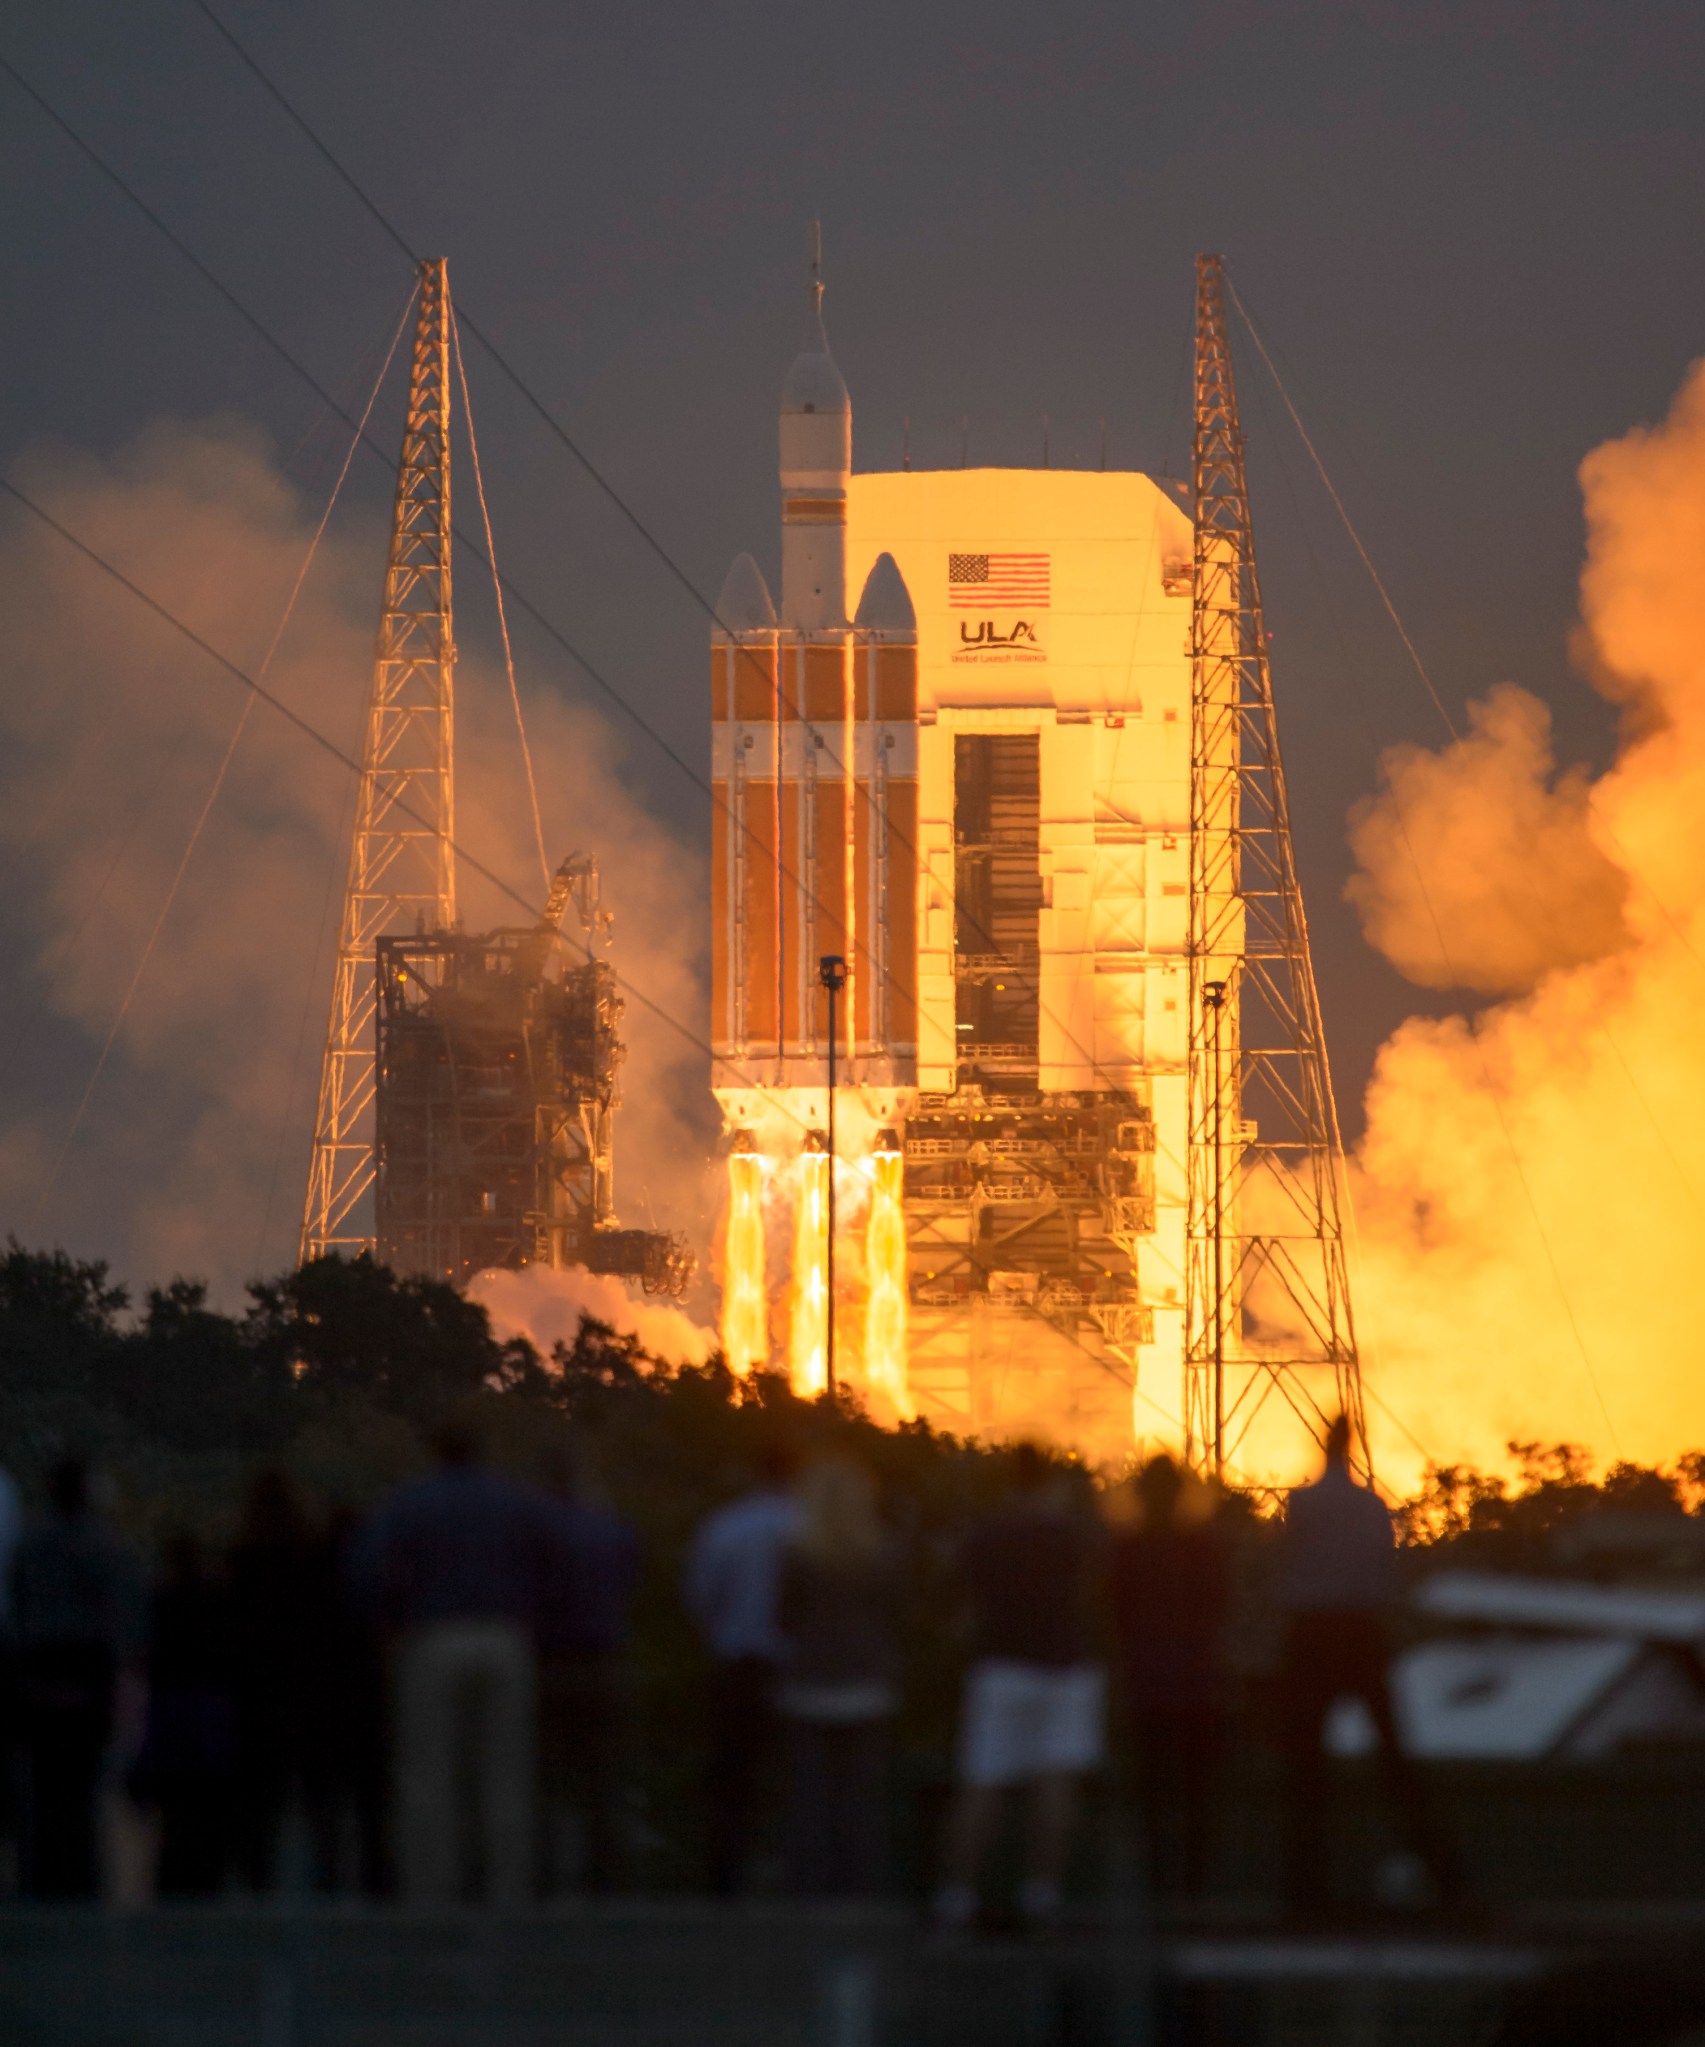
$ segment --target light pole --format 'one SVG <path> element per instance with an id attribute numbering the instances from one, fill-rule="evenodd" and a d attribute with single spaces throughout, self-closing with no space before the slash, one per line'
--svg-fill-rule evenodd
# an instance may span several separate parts
<path id="1" fill-rule="evenodd" d="M 828 1178 L 826 1212 L 826 1278 L 825 1389 L 832 1402 L 837 1390 L 835 1355 L 835 1189 L 836 1167 L 836 1002 L 847 981 L 847 962 L 842 955 L 824 955 L 819 960 L 819 979 L 828 996 Z"/>

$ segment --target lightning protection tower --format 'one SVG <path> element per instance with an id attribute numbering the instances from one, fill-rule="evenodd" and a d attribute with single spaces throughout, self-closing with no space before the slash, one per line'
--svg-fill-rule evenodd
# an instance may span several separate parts
<path id="1" fill-rule="evenodd" d="M 1187 1453 L 1196 1470 L 1221 1479 L 1319 1441 L 1334 1410 L 1349 1415 L 1357 1460 L 1366 1466 L 1366 1437 L 1344 1241 L 1341 1146 L 1294 852 L 1270 677 L 1226 312 L 1222 257 L 1206 254 L 1197 260 L 1190 841 L 1188 1186 L 1185 1356 Z"/>
<path id="2" fill-rule="evenodd" d="M 382 935 L 453 929 L 457 920 L 453 843 L 453 671 L 450 462 L 450 304 L 444 259 L 422 263 L 407 410 L 365 743 L 317 1109 L 300 1248 L 302 1259 L 371 1247 L 373 1232 L 367 1211 L 374 1178 L 376 947 Z"/>

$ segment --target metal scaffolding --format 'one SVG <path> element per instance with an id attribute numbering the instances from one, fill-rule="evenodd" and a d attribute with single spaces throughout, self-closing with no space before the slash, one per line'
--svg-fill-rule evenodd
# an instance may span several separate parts
<path id="1" fill-rule="evenodd" d="M 573 855 L 560 869 L 538 925 L 474 936 L 448 930 L 379 939 L 375 1213 L 378 1256 L 396 1270 L 463 1282 L 485 1269 L 577 1265 L 639 1278 L 648 1292 L 679 1292 L 692 1267 L 678 1243 L 661 1233 L 619 1229 L 614 1214 L 613 1126 L 623 1048 L 618 1031 L 623 1007 L 611 966 L 596 954 L 607 933 L 595 861 Z M 586 942 L 583 959 L 563 960 L 559 926 L 572 901 Z"/>
<path id="2" fill-rule="evenodd" d="M 300 1244 L 301 1259 L 369 1248 L 374 1233 L 366 1214 L 374 1177 L 376 946 L 382 935 L 411 930 L 452 931 L 456 922 L 453 790 L 453 669 L 450 466 L 450 309 L 446 263 L 436 258 L 422 263 L 407 412 L 362 766 Z"/>
<path id="3" fill-rule="evenodd" d="M 1196 1470 L 1221 1479 L 1234 1469 L 1258 1418 L 1276 1397 L 1315 1442 L 1339 1408 L 1351 1419 L 1358 1462 L 1366 1466 L 1366 1435 L 1344 1241 L 1342 1152 L 1294 852 L 1274 708 L 1219 256 L 1198 257 L 1194 453 L 1195 528 L 1192 639 L 1189 1118 L 1185 1357 L 1187 1453 Z"/>

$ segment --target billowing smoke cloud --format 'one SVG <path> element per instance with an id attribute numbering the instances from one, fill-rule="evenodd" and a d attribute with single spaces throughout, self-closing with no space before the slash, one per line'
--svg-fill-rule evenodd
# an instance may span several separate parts
<path id="1" fill-rule="evenodd" d="M 212 1278 L 221 1293 L 293 1259 L 346 853 L 352 777 L 261 705 L 249 712 L 226 782 L 73 1143 L 66 1132 L 244 707 L 244 693 L 144 607 L 20 511 L 0 521 L 0 614 L 6 618 L 7 674 L 0 700 L 0 940 L 10 952 L 9 998 L 0 1013 L 0 1226 L 110 1257 L 138 1281 L 184 1271 Z M 254 428 L 229 420 L 157 423 L 108 461 L 55 449 L 26 456 L 14 471 L 34 496 L 209 641 L 255 673 L 295 584 L 321 507 L 305 501 Z M 641 810 L 620 780 L 620 752 L 601 718 L 525 683 L 550 861 L 579 846 L 598 854 L 615 923 L 615 965 L 698 1037 L 704 1001 L 689 933 L 704 921 L 681 912 L 703 891 L 699 857 Z M 267 681 L 349 753 L 360 750 L 385 541 L 382 516 L 340 517 L 318 554 Z M 630 999 L 617 1183 L 625 1220 L 699 1232 L 707 1199 L 695 1164 L 709 1150 L 700 1055 L 682 1036 Z M 466 657 L 458 672 L 458 837 L 536 906 L 543 894 L 504 678 Z M 464 870 L 462 915 L 468 928 L 522 921 L 527 913 Z"/>
<path id="2" fill-rule="evenodd" d="M 584 1315 L 605 1323 L 621 1335 L 633 1335 L 650 1355 L 675 1364 L 704 1364 L 717 1347 L 717 1335 L 671 1303 L 635 1296 L 619 1278 L 576 1269 L 529 1268 L 523 1271 L 489 1271 L 476 1276 L 468 1291 L 486 1306 L 499 1339 L 525 1335 L 546 1358 L 558 1343 L 573 1345 Z"/>
<path id="3" fill-rule="evenodd" d="M 1501 684 L 1469 709 L 1470 732 L 1440 754 L 1409 746 L 1390 750 L 1383 762 L 1386 790 L 1352 812 L 1350 842 L 1360 867 L 1346 887 L 1370 942 L 1412 981 L 1425 986 L 1502 993 L 1530 989 L 1550 970 L 1600 958 L 1623 944 L 1626 879 L 1592 837 L 1586 772 L 1576 769 L 1555 777 L 1548 707 L 1515 685 Z"/>
<path id="4" fill-rule="evenodd" d="M 1553 780 L 1544 708 L 1507 686 L 1478 708 L 1470 737 L 1432 757 L 1405 748 L 1388 762 L 1388 792 L 1357 812 L 1353 831 L 1363 870 L 1353 890 L 1371 937 L 1419 982 L 1526 991 L 1473 1017 L 1409 1021 L 1378 1059 L 1356 1179 L 1362 1243 L 1358 1304 L 1374 1356 L 1369 1383 L 1434 1458 L 1499 1460 L 1505 1439 L 1576 1440 L 1605 1457 L 1663 1460 L 1705 1442 L 1705 1389 L 1695 1273 L 1705 1214 L 1705 577 L 1705 365 L 1695 366 L 1666 422 L 1599 448 L 1581 466 L 1589 542 L 1581 589 L 1582 643 L 1595 687 L 1626 707 L 1619 758 L 1590 788 L 1578 772 Z M 1414 1470 L 1418 1453 L 1376 1407 L 1373 1419 L 1391 1471 Z"/>

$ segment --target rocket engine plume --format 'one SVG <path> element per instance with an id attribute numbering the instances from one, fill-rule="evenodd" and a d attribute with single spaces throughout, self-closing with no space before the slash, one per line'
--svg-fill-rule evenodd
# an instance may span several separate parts
<path id="1" fill-rule="evenodd" d="M 799 1162 L 799 1191 L 796 1215 L 790 1343 L 790 1374 L 793 1391 L 802 1398 L 815 1398 L 827 1389 L 827 1255 L 828 1247 L 827 1220 L 830 1160 L 826 1153 L 804 1153 Z"/>
<path id="2" fill-rule="evenodd" d="M 767 1363 L 768 1341 L 763 1203 L 764 1159 L 754 1152 L 735 1152 L 728 1157 L 728 1205 L 724 1247 L 721 1339 L 728 1366 L 741 1377 Z"/>
<path id="3" fill-rule="evenodd" d="M 882 1403 L 891 1403 L 900 1419 L 913 1419 L 916 1410 L 910 1394 L 908 1364 L 907 1250 L 903 1206 L 903 1153 L 880 1150 L 872 1156 L 871 1201 L 866 1233 L 867 1298 L 865 1315 L 864 1360 L 866 1389 Z"/>

